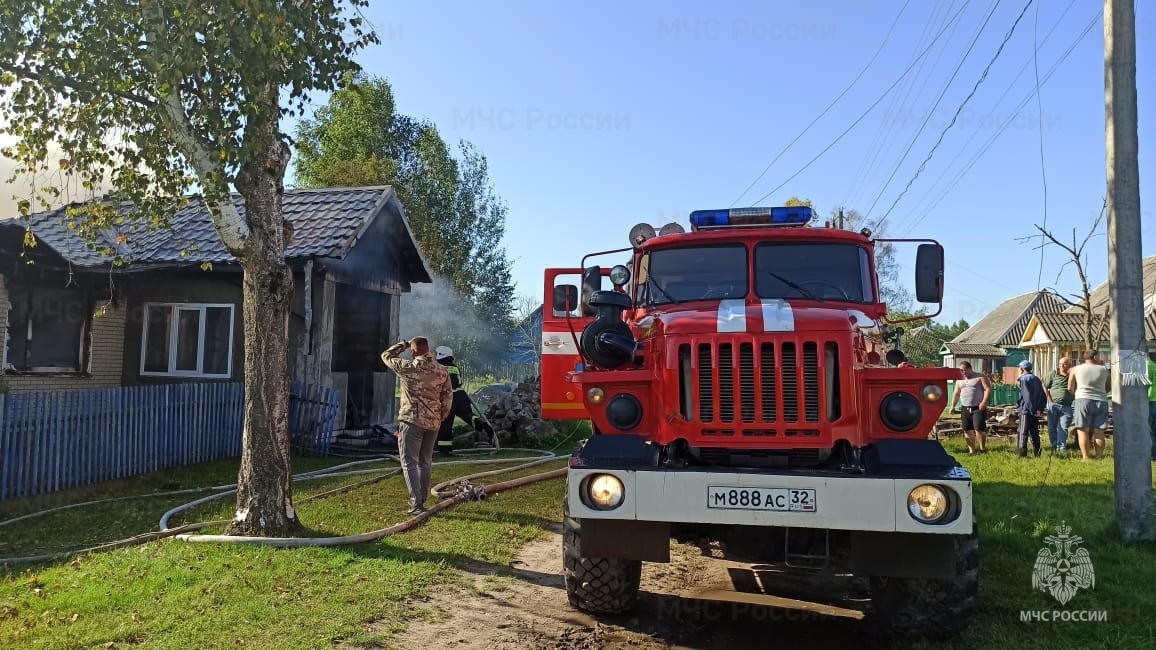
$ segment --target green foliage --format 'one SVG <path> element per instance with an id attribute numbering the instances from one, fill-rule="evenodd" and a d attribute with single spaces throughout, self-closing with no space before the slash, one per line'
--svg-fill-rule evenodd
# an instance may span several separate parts
<path id="1" fill-rule="evenodd" d="M 502 245 L 507 207 L 494 191 L 488 173 L 488 161 L 470 142 L 460 142 L 456 158 L 432 123 L 398 113 L 389 80 L 361 75 L 349 78 L 312 117 L 301 122 L 296 133 L 297 153 L 294 170 L 296 182 L 304 187 L 392 185 L 401 199 L 421 249 L 435 274 L 447 280 L 458 294 L 467 297 L 477 306 L 478 316 L 489 323 L 503 323 L 508 317 L 512 295 L 511 264 Z"/>
<path id="2" fill-rule="evenodd" d="M 330 90 L 342 75 L 356 68 L 352 55 L 375 39 L 356 12 L 367 0 L 291 2 L 268 0 L 197 3 L 164 1 L 112 2 L 101 0 L 6 0 L 0 7 L 0 116 L 17 142 L 2 152 L 16 162 L 13 176 L 37 174 L 35 201 L 41 208 L 65 200 L 89 200 L 101 192 L 134 204 L 133 218 L 162 226 L 189 194 L 200 195 L 212 204 L 227 200 L 230 186 L 244 170 L 278 172 L 278 121 L 286 115 L 302 115 L 309 92 Z M 104 230 L 126 231 L 126 216 L 114 200 L 77 206 L 68 213 L 77 232 L 90 239 Z M 237 246 L 242 233 L 224 233 L 225 245 Z M 26 215 L 33 207 L 24 201 L 20 211 Z"/>
<path id="3" fill-rule="evenodd" d="M 902 347 L 910 362 L 919 367 L 940 366 L 942 361 L 939 351 L 943 343 L 951 340 L 970 327 L 966 320 L 961 320 L 948 324 L 938 323 L 926 316 L 926 308 L 921 307 L 918 311 L 912 312 L 889 310 L 887 317 L 892 322 L 915 318 L 915 320 L 896 325 L 904 330 L 901 340 Z"/>

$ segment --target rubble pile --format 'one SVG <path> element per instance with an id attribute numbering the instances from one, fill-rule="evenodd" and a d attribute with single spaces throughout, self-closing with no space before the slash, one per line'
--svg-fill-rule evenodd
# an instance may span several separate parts
<path id="1" fill-rule="evenodd" d="M 498 433 L 503 445 L 520 442 L 525 443 L 552 436 L 556 433 L 554 426 L 541 419 L 540 398 L 540 384 L 537 378 L 530 381 L 520 383 L 511 391 L 498 395 L 494 395 L 485 408 L 485 416 Z"/>

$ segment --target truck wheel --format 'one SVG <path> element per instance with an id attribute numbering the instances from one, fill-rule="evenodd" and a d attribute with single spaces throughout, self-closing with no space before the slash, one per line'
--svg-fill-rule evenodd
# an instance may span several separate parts
<path id="1" fill-rule="evenodd" d="M 977 530 L 973 527 L 971 535 L 956 536 L 954 543 L 956 566 L 955 578 L 949 580 L 931 579 L 871 578 L 872 616 L 877 630 L 893 636 L 941 640 L 957 636 L 968 626 L 978 607 L 978 583 L 979 547 Z"/>
<path id="2" fill-rule="evenodd" d="M 640 585 L 642 561 L 633 560 L 583 557 L 579 554 L 579 543 L 581 536 L 581 521 L 570 517 L 568 503 L 564 507 L 563 541 L 564 578 L 568 599 L 571 606 L 590 613 L 621 613 L 633 609 L 637 602 Z"/>

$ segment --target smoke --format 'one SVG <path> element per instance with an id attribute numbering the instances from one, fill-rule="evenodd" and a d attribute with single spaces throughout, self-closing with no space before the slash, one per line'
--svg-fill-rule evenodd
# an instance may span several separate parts
<path id="1" fill-rule="evenodd" d="M 491 374 L 502 380 L 508 365 L 508 354 L 510 338 L 509 324 L 504 322 L 492 323 L 479 317 L 470 299 L 457 293 L 449 282 L 435 276 L 432 283 L 412 284 L 410 293 L 402 294 L 399 307 L 399 331 L 402 338 L 409 339 L 415 336 L 424 336 L 429 339 L 431 348 L 441 345 L 449 346 L 454 350 L 456 362 L 469 379 Z"/>

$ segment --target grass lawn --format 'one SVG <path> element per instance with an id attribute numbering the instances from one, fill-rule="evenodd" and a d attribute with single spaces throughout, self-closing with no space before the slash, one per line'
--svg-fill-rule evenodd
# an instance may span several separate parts
<path id="1" fill-rule="evenodd" d="M 466 561 L 506 565 L 523 543 L 537 536 L 558 512 L 564 487 L 557 479 L 466 505 L 439 515 L 415 531 L 376 543 L 345 547 L 290 550 L 163 541 L 30 568 L 0 569 L 0 648 L 69 648 L 146 646 L 159 648 L 222 647 L 301 648 L 359 646 L 380 643 L 406 619 L 406 599 L 420 595 L 430 584 L 456 579 L 451 567 Z M 166 510 L 198 495 L 124 502 L 64 512 L 0 528 L 0 556 L 22 555 L 116 539 L 156 529 L 158 517 Z M 340 495 L 298 504 L 299 517 L 318 535 L 362 533 L 402 521 L 408 502 L 399 476 Z M 165 484 L 212 485 L 232 482 L 236 474 L 236 461 L 209 464 L 93 490 L 79 490 L 50 499 L 37 499 L 41 508 L 108 496 L 146 492 Z M 228 518 L 233 503 L 227 498 L 190 514 L 190 520 Z M 351 477 L 298 484 L 300 497 L 367 478 Z M 434 481 L 482 469 L 475 465 L 435 469 Z M 338 462 L 301 458 L 294 468 L 299 472 Z M 494 481 L 559 468 L 559 462 L 489 480 Z M 5 506 L 0 518 L 20 515 L 30 507 Z"/>
<path id="2" fill-rule="evenodd" d="M 249 647 L 276 648 L 353 647 L 388 643 L 389 634 L 407 621 L 407 603 L 433 585 L 459 579 L 452 567 L 466 562 L 487 563 L 500 570 L 523 544 L 559 518 L 562 482 L 557 480 L 494 496 L 490 501 L 468 504 L 438 516 L 415 531 L 367 545 L 289 550 L 163 541 L 30 568 L 0 569 L 0 648 L 151 647 Z M 1015 458 L 1006 442 L 993 442 L 987 455 L 967 457 L 958 437 L 946 444 L 974 474 L 977 515 L 981 526 L 981 615 L 954 648 L 1153 647 L 1156 625 L 1156 544 L 1126 546 L 1117 541 L 1113 521 L 1111 460 L 1084 463 L 1075 458 Z M 11 556 L 84 545 L 153 530 L 162 512 L 197 495 L 154 498 L 64 512 L 0 528 L 0 555 Z M 380 528 L 405 518 L 403 486 L 399 476 L 327 498 L 299 503 L 300 518 L 318 534 L 347 534 Z M 1063 520 L 1082 538 L 1096 569 L 1095 589 L 1080 592 L 1065 606 L 1030 586 L 1033 563 L 1046 535 Z M 0 520 L 41 508 L 107 496 L 233 482 L 236 463 L 220 462 L 15 504 L 0 504 Z M 1022 610 L 1107 611 L 1107 622 L 1019 622 Z M 299 484 L 298 499 L 362 479 L 353 477 Z M 188 520 L 216 519 L 231 513 L 230 498 L 191 513 Z M 300 472 L 341 461 L 300 458 L 294 470 Z M 474 467 L 437 469 L 434 479 L 470 473 Z M 554 464 L 525 470 L 529 474 L 560 466 Z"/>

